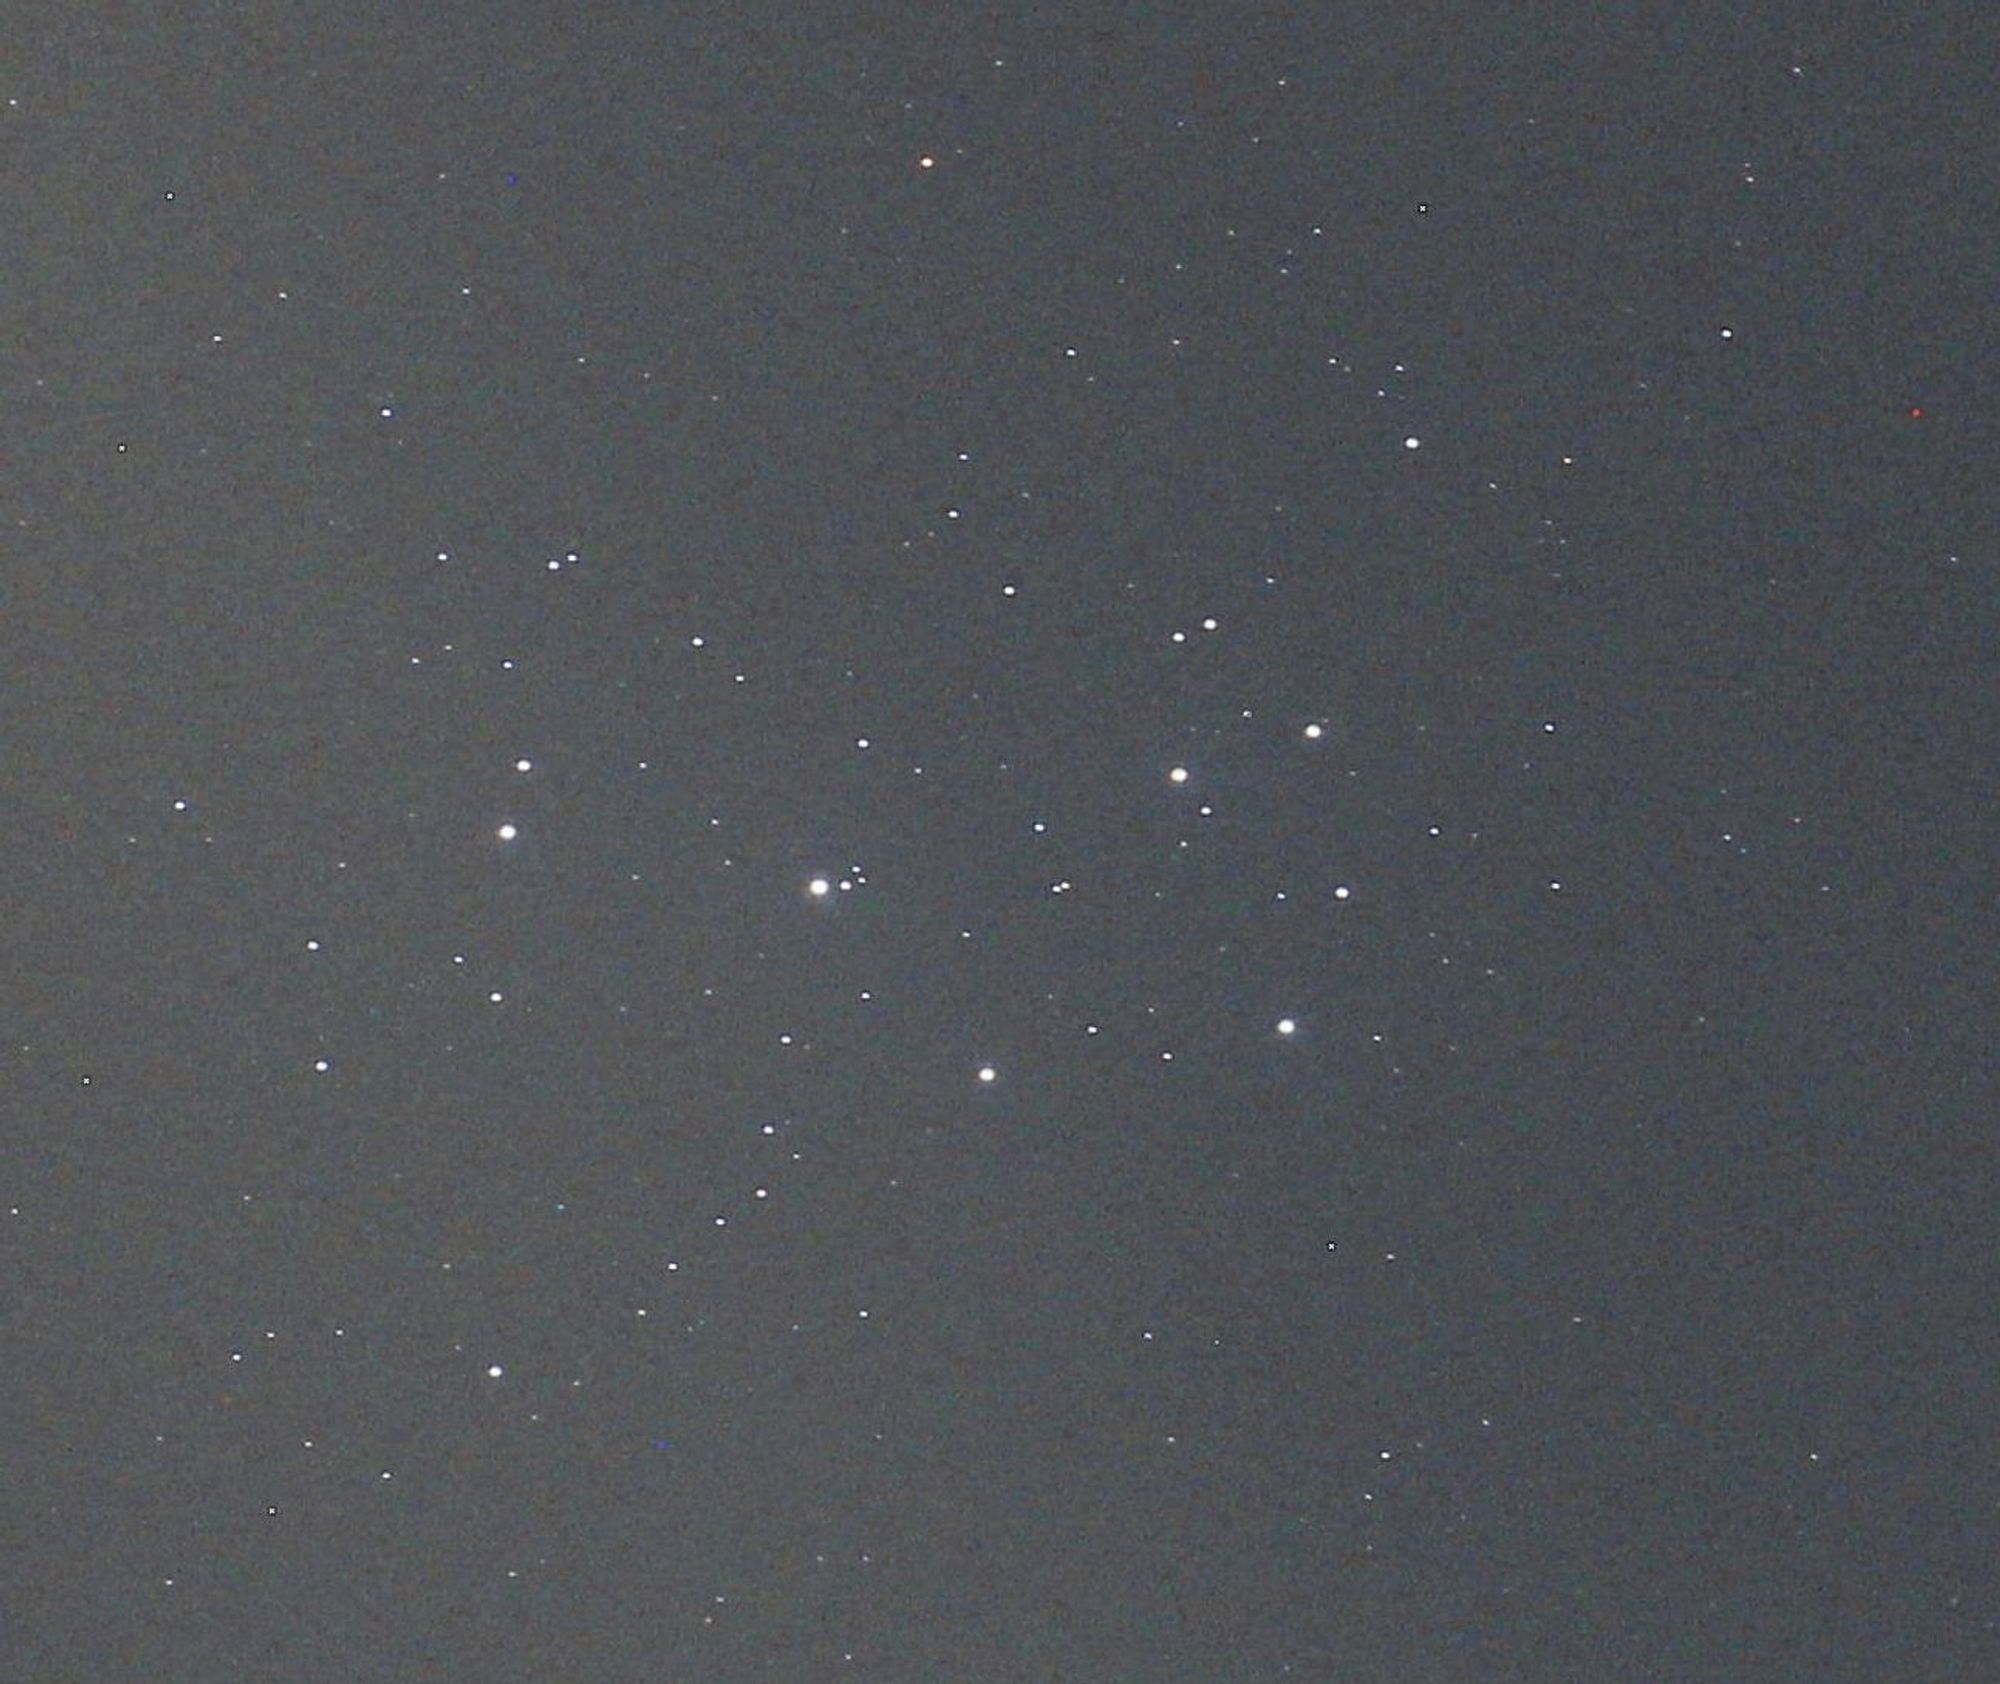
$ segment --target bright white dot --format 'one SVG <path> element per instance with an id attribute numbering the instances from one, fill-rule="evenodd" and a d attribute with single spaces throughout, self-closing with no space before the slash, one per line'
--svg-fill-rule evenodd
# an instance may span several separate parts
<path id="1" fill-rule="evenodd" d="M 997 1069 L 990 1065 L 982 1065 L 977 1072 L 977 1079 L 983 1084 L 991 1084 L 997 1080 Z"/>
<path id="2" fill-rule="evenodd" d="M 1279 1019 L 1275 1027 L 1279 1036 L 1292 1037 L 1297 1031 L 1297 1021 L 1289 1017 Z"/>
<path id="3" fill-rule="evenodd" d="M 313 1067 L 316 1072 L 325 1073 L 330 1069 L 330 1062 L 323 1058 L 315 1061 Z"/>
<path id="4" fill-rule="evenodd" d="M 1317 741 L 1323 736 L 1324 732 L 1323 726 L 1319 722 L 1308 723 L 1304 729 L 1303 734 L 1307 740 Z"/>
<path id="5" fill-rule="evenodd" d="M 533 766 L 532 761 L 526 758 L 519 758 L 514 763 L 514 769 L 519 773 L 527 773 L 531 771 Z"/>
<path id="6" fill-rule="evenodd" d="M 829 880 L 823 877 L 817 877 L 810 880 L 807 886 L 809 894 L 815 898 L 826 897 L 831 891 L 832 886 Z"/>
<path id="7" fill-rule="evenodd" d="M 1412 435 L 1405 438 L 1403 442 L 1405 449 L 1413 451 L 1420 448 L 1421 442 L 1419 437 Z"/>
<path id="8" fill-rule="evenodd" d="M 495 1379 L 502 1377 L 505 1369 L 498 1363 L 490 1365 L 486 1371 L 488 1377 Z"/>
<path id="9" fill-rule="evenodd" d="M 936 161 L 934 157 L 929 155 L 919 156 L 918 164 L 921 169 L 928 170 L 934 168 Z"/>
<path id="10" fill-rule="evenodd" d="M 1177 785 L 1186 783 L 1190 775 L 1187 769 L 1181 766 L 1176 766 L 1171 769 L 1168 774 L 1169 781 Z"/>
<path id="11" fill-rule="evenodd" d="M 504 999 L 504 994 L 500 991 L 496 990 L 490 992 L 488 996 L 489 1002 L 495 1004 L 502 1003 Z"/>
<path id="12" fill-rule="evenodd" d="M 863 736 L 856 739 L 856 746 L 858 749 L 865 750 L 871 747 L 871 740 L 867 737 Z"/>
<path id="13" fill-rule="evenodd" d="M 1335 899 L 1344 901 L 1350 898 L 1352 892 L 1349 886 L 1344 884 L 1336 886 L 1333 892 Z"/>
<path id="14" fill-rule="evenodd" d="M 504 841 L 511 841 L 517 838 L 518 832 L 517 827 L 509 821 L 498 826 L 495 833 L 498 839 Z"/>

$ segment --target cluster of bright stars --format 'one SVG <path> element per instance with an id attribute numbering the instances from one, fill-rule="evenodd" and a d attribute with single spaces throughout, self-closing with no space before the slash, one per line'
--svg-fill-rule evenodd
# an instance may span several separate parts
<path id="1" fill-rule="evenodd" d="M 857 872 L 848 876 L 813 875 L 805 884 L 805 894 L 813 900 L 828 900 L 836 894 L 852 891 L 862 879 Z M 1286 1016 L 1278 1018 L 1273 1027 L 1275 1035 L 1282 1040 L 1294 1039 L 1301 1027 L 1296 1017 Z M 976 1081 L 983 1086 L 995 1085 L 999 1079 L 999 1070 L 993 1063 L 981 1063 L 975 1070 Z M 512 842 L 520 836 L 517 825 L 511 821 L 502 821 L 493 832 L 500 842 Z M 1185 765 L 1175 765 L 1168 770 L 1167 779 L 1172 785 L 1185 786 L 1193 775 Z M 1318 741 L 1325 735 L 1324 726 L 1317 721 L 1306 724 L 1302 734 L 1308 741 Z M 1351 897 L 1351 888 L 1343 883 L 1333 890 L 1334 899 L 1345 901 Z M 525 774 L 533 769 L 533 762 L 523 757 L 514 762 L 514 770 Z M 322 1059 L 315 1067 L 323 1071 L 328 1066 Z"/>

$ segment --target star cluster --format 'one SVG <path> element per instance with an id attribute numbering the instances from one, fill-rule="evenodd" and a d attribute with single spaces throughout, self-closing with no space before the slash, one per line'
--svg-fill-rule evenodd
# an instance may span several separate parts
<path id="1" fill-rule="evenodd" d="M 943 32 L 803 13 L 762 26 L 601 7 L 572 31 L 523 9 L 357 20 L 170 6 L 170 22 L 61 22 L 0 87 L 0 168 L 26 299 L 6 355 L 9 874 L 0 1216 L 11 1455 L 29 1473 L 20 1674 L 216 1678 L 254 1651 L 285 1677 L 1127 1678 L 1757 1676 L 1992 1651 L 1982 1319 L 1986 976 L 1963 931 L 1984 886 L 1965 837 L 1990 778 L 1991 499 L 1956 344 L 1992 244 L 1928 188 L 1957 145 L 1939 129 L 1855 116 L 1884 78 L 1942 111 L 1936 43 L 1792 42 L 1760 23 L 1514 22 L 1062 23 L 1007 11 Z"/>

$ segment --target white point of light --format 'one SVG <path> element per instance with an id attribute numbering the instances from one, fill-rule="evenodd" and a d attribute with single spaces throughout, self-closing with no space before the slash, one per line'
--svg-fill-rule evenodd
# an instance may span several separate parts
<path id="1" fill-rule="evenodd" d="M 832 886 L 829 880 L 823 877 L 815 877 L 808 882 L 807 889 L 809 894 L 815 898 L 825 898 L 831 891 Z"/>
<path id="2" fill-rule="evenodd" d="M 1177 785 L 1186 783 L 1190 775 L 1186 767 L 1180 766 L 1172 767 L 1168 774 L 1169 781 Z"/>
<path id="3" fill-rule="evenodd" d="M 1405 438 L 1403 442 L 1405 449 L 1413 451 L 1421 447 L 1421 439 L 1413 435 Z"/>
<path id="4" fill-rule="evenodd" d="M 496 828 L 495 835 L 502 842 L 515 840 L 519 834 L 517 828 L 512 822 L 505 822 Z"/>
<path id="5" fill-rule="evenodd" d="M 488 1377 L 494 1379 L 501 1378 L 504 1372 L 503 1366 L 496 1363 L 489 1366 L 486 1371 Z"/>
<path id="6" fill-rule="evenodd" d="M 1324 727 L 1318 722 L 1306 724 L 1303 734 L 1307 740 L 1317 741 L 1324 735 Z"/>
<path id="7" fill-rule="evenodd" d="M 1343 884 L 1335 887 L 1333 894 L 1335 899 L 1344 901 L 1350 898 L 1352 891 L 1348 885 Z"/>
<path id="8" fill-rule="evenodd" d="M 519 758 L 514 763 L 514 769 L 519 773 L 529 773 L 533 767 L 532 761 L 526 758 Z"/>
<path id="9" fill-rule="evenodd" d="M 1291 1037 L 1297 1033 L 1297 1024 L 1295 1019 L 1288 1017 L 1277 1020 L 1276 1031 L 1282 1037 Z"/>
<path id="10" fill-rule="evenodd" d="M 981 1065 L 977 1072 L 977 1078 L 981 1084 L 991 1084 L 997 1081 L 997 1069 L 991 1065 Z"/>

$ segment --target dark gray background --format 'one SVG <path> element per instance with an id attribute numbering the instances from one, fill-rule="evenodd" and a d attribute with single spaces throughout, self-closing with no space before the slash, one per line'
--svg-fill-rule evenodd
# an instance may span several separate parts
<path id="1" fill-rule="evenodd" d="M 1993 389 L 1993 29 L 1937 6 L 1255 7 L 66 4 L 12 7 L 0 60 L 0 1024 L 0 1678 L 22 1680 L 1954 1680 L 2000 1675 L 1995 1623 Z"/>

